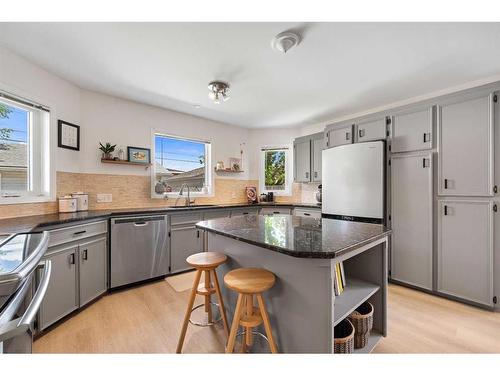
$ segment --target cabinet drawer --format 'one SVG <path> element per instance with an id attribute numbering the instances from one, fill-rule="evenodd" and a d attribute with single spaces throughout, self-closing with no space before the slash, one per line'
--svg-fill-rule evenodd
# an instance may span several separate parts
<path id="1" fill-rule="evenodd" d="M 293 214 L 296 216 L 308 217 L 315 218 L 321 218 L 321 211 L 316 209 L 307 209 L 295 208 Z"/>
<path id="2" fill-rule="evenodd" d="M 265 207 L 260 210 L 260 214 L 262 215 L 269 214 L 289 214 L 291 213 L 291 209 L 290 208 L 276 207 Z"/>
<path id="3" fill-rule="evenodd" d="M 226 218 L 230 217 L 230 211 L 228 210 L 220 210 L 216 209 L 218 210 L 212 210 L 204 213 L 204 220 L 207 220 L 219 218 Z"/>
<path id="4" fill-rule="evenodd" d="M 256 208 L 252 208 L 250 209 L 242 209 L 232 210 L 231 213 L 231 217 L 237 216 L 248 215 L 253 215 L 258 214 L 259 210 Z"/>
<path id="5" fill-rule="evenodd" d="M 50 247 L 73 241 L 98 235 L 107 233 L 107 221 L 101 221 L 83 224 L 55 229 L 50 231 L 49 246 Z"/>
<path id="6" fill-rule="evenodd" d="M 175 214 L 171 215 L 170 221 L 171 225 L 184 224 L 190 224 L 198 222 L 203 220 L 203 213 L 199 212 L 195 213 L 191 213 Z"/>

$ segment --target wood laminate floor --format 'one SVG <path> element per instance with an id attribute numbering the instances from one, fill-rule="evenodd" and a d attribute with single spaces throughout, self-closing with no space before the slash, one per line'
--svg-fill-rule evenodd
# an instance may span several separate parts
<path id="1" fill-rule="evenodd" d="M 107 295 L 77 314 L 64 321 L 34 342 L 34 352 L 39 353 L 174 353 L 188 297 L 190 291 L 176 292 L 166 281 L 159 281 Z M 500 313 L 494 313 L 426 294 L 396 285 L 389 285 L 389 328 L 388 337 L 381 340 L 373 353 L 500 353 Z M 207 328 L 189 325 L 184 346 L 184 353 L 222 353 L 225 340 L 221 324 Z"/>

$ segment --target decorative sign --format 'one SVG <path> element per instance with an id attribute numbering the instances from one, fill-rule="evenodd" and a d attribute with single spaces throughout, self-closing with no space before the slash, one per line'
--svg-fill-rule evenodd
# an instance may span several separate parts
<path id="1" fill-rule="evenodd" d="M 80 126 L 61 120 L 58 120 L 58 147 L 79 151 L 80 147 Z"/>
<path id="2" fill-rule="evenodd" d="M 140 163 L 149 164 L 150 162 L 150 149 L 144 148 L 134 147 L 128 146 L 127 148 L 128 160 L 129 162 Z"/>

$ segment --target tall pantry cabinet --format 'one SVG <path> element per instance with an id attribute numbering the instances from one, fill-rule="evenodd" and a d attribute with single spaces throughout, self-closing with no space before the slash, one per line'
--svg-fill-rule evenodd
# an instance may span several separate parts
<path id="1" fill-rule="evenodd" d="M 393 114 L 388 121 L 391 125 L 391 185 L 390 189 L 391 223 L 393 231 L 391 247 L 391 279 L 429 290 L 433 288 L 433 166 L 432 138 L 433 120 L 433 109 L 430 105 L 425 107 L 407 110 Z"/>
<path id="2" fill-rule="evenodd" d="M 489 307 L 496 307 L 495 291 L 500 290 L 500 279 L 495 280 L 495 274 L 499 276 L 500 264 L 496 266 L 494 240 L 500 246 L 500 242 L 494 234 L 498 221 L 494 219 L 498 208 L 494 197 L 497 191 L 494 177 L 495 143 L 500 143 L 500 137 L 495 131 L 498 113 L 497 97 L 492 90 L 481 89 L 430 100 L 427 107 L 406 108 L 390 115 L 391 130 L 390 143 L 390 198 L 391 226 L 393 231 L 391 247 L 391 279 L 445 296 Z"/>
<path id="3" fill-rule="evenodd" d="M 437 236 L 437 291 L 447 295 L 488 306 L 494 306 L 494 269 L 494 218 L 497 207 L 494 196 L 497 189 L 494 183 L 494 138 L 495 118 L 494 114 L 497 98 L 494 93 L 479 93 L 456 98 L 440 103 L 437 108 L 438 150 L 438 193 L 437 218 L 438 231 Z"/>

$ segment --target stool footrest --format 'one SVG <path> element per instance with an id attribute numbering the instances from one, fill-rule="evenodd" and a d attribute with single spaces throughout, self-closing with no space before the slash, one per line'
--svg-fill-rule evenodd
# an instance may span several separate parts
<path id="1" fill-rule="evenodd" d="M 196 326 L 205 327 L 212 326 L 222 320 L 222 316 L 220 316 L 217 320 L 213 320 L 212 322 L 205 323 L 197 322 L 192 320 L 190 316 L 189 320 L 189 324 L 190 323 Z M 191 313 L 200 308 L 205 306 L 205 304 L 203 303 L 201 304 L 200 304 L 191 309 Z M 219 308 L 219 304 L 218 303 L 210 302 L 210 304 Z"/>
<path id="2" fill-rule="evenodd" d="M 253 328 L 259 326 L 263 321 L 261 313 L 259 309 L 260 308 L 254 307 L 252 310 L 252 315 L 242 314 L 242 315 L 239 322 L 240 325 L 247 328 Z"/>

